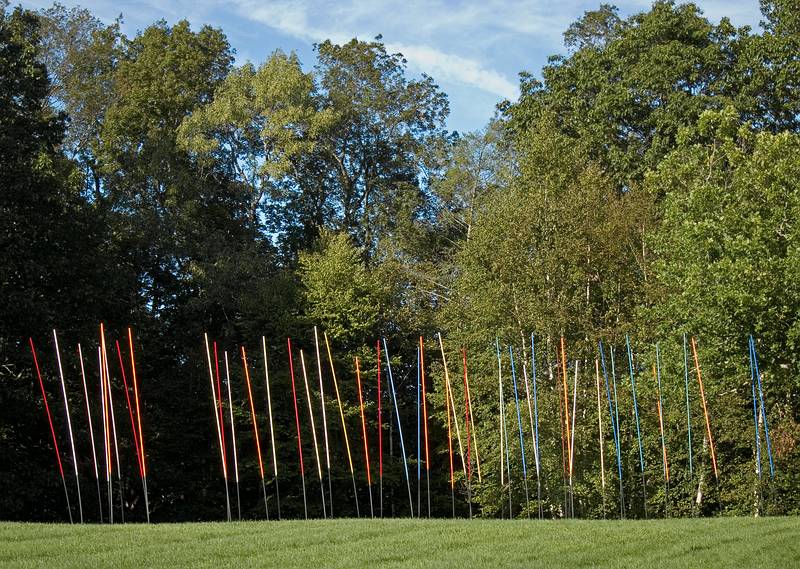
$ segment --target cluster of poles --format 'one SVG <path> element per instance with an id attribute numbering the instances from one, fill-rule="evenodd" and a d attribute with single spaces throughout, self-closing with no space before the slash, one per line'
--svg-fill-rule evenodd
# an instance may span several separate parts
<path id="1" fill-rule="evenodd" d="M 105 327 L 100 323 L 97 357 L 102 444 L 96 445 L 86 370 L 83 351 L 80 342 L 76 347 L 76 354 L 78 358 L 88 427 L 97 493 L 100 522 L 114 523 L 115 512 L 113 482 L 115 470 L 117 476 L 120 519 L 124 524 L 125 518 L 124 490 L 113 395 L 111 369 Z M 122 339 L 123 346 L 127 342 L 128 354 L 127 358 L 119 340 L 114 341 L 120 374 L 122 379 L 139 474 L 143 491 L 146 515 L 149 524 L 150 518 L 147 484 L 147 467 L 142 426 L 141 408 L 132 329 L 127 328 L 127 338 Z M 79 466 L 62 358 L 56 330 L 52 330 L 54 353 L 60 381 L 77 493 L 79 522 L 84 523 L 84 512 L 80 481 Z M 29 337 L 29 344 L 38 381 L 55 453 L 58 472 L 63 486 L 70 523 L 75 522 L 53 418 L 48 401 L 45 385 L 34 341 Z M 107 502 L 107 517 L 104 518 L 103 497 Z M 101 478 L 105 483 L 105 496 L 101 488 Z M 102 455 L 98 461 L 98 445 Z M 115 359 L 112 351 L 111 360 Z"/>
<path id="2" fill-rule="evenodd" d="M 537 368 L 536 336 L 531 335 L 529 369 L 526 345 L 523 349 L 520 375 L 513 346 L 507 346 L 507 359 L 498 339 L 494 342 L 498 365 L 499 467 L 500 488 L 508 495 L 508 515 L 513 518 L 512 477 L 513 431 L 518 430 L 526 515 L 530 518 L 529 465 L 535 468 L 538 517 L 543 518 L 538 386 L 541 373 Z M 353 359 L 357 391 L 370 517 L 383 516 L 384 498 L 383 484 L 384 464 L 382 370 L 386 372 L 399 441 L 411 517 L 423 517 L 423 467 L 427 499 L 427 517 L 431 515 L 430 457 L 428 391 L 424 337 L 418 338 L 416 380 L 417 453 L 416 510 L 414 504 L 409 464 L 389 351 L 385 337 L 376 343 L 377 365 L 376 384 L 378 479 L 374 484 L 360 359 Z M 313 447 L 313 472 L 318 480 L 323 517 L 333 517 L 329 428 L 325 401 L 324 368 L 330 369 L 353 489 L 356 514 L 362 516 L 352 449 L 328 336 L 322 335 L 327 362 L 323 362 L 319 332 L 314 328 L 314 363 L 301 348 L 295 353 L 290 337 L 286 341 L 296 432 L 299 470 L 305 518 L 309 512 L 299 404 L 298 385 L 302 376 Z M 472 514 L 472 487 L 475 474 L 480 485 L 486 465 L 481 466 L 465 348 L 459 349 L 463 371 L 463 424 L 460 420 L 442 336 L 436 335 L 442 363 L 452 515 L 456 515 L 456 474 L 458 461 L 463 472 L 470 518 Z M 219 354 L 216 342 L 209 342 L 207 334 L 204 341 L 223 476 L 225 481 L 227 516 L 231 519 L 228 451 L 232 450 L 238 514 L 241 519 L 238 460 L 230 390 L 229 353 Z M 575 439 L 580 359 L 569 363 L 563 336 L 555 360 L 558 383 L 565 496 L 564 515 L 574 517 Z M 625 508 L 616 360 L 613 347 L 607 350 L 600 340 L 594 366 L 597 407 L 601 482 L 605 511 L 606 471 L 604 451 L 603 398 L 607 401 L 619 480 L 620 517 L 625 517 Z M 690 479 L 693 475 L 692 425 L 689 378 L 693 371 L 697 381 L 703 410 L 705 430 L 715 481 L 720 479 L 707 399 L 695 339 L 683 336 L 683 351 Z M 748 339 L 759 480 L 761 476 L 761 426 L 762 421 L 771 475 L 775 474 L 755 342 L 752 336 Z M 664 484 L 665 516 L 668 512 L 670 469 L 667 450 L 661 380 L 661 352 L 657 343 L 652 371 L 657 391 L 657 407 Z M 635 421 L 645 518 L 648 510 L 645 465 L 633 349 L 626 335 L 626 352 Z M 261 340 L 272 465 L 272 481 L 280 520 L 279 472 L 275 439 L 267 344 L 263 336 Z M 266 478 L 247 356 L 244 346 L 239 351 L 246 383 L 266 515 L 269 519 Z M 517 430 L 508 425 L 507 405 L 511 405 L 506 372 L 510 371 Z M 226 427 L 220 367 L 221 360 L 224 364 L 229 421 Z M 315 404 L 321 409 L 322 437 L 317 436 L 319 426 L 314 414 Z M 525 414 L 532 440 L 526 453 Z M 314 404 L 311 386 L 318 384 L 319 403 Z M 227 445 L 226 429 L 230 431 L 231 449 Z M 553 378 L 553 364 L 548 364 L 549 376 Z M 466 431 L 462 437 L 461 423 Z M 374 493 L 378 494 L 376 509 Z"/>
<path id="3" fill-rule="evenodd" d="M 531 517 L 529 474 L 532 465 L 536 480 L 536 503 L 539 519 L 544 517 L 542 498 L 542 460 L 540 449 L 539 394 L 543 363 L 558 392 L 565 497 L 563 515 L 574 516 L 575 440 L 580 360 L 568 360 L 565 339 L 560 338 L 554 364 L 537 355 L 536 336 L 530 335 L 530 355 L 524 343 L 516 359 L 513 345 L 502 350 L 499 339 L 495 340 L 498 379 L 499 475 L 501 492 L 508 494 L 508 517 L 513 517 L 512 479 L 513 432 L 517 430 L 527 517 Z M 324 375 L 331 375 L 352 483 L 356 514 L 361 517 L 354 454 L 328 336 L 314 328 L 314 355 L 293 348 L 291 337 L 286 342 L 296 432 L 299 469 L 305 519 L 309 513 L 298 388 L 301 377 L 312 437 L 314 463 L 311 477 L 317 476 L 324 519 L 334 516 L 334 498 L 331 477 L 331 452 Z M 360 358 L 353 359 L 356 382 L 370 518 L 384 515 L 384 457 L 382 389 L 390 395 L 395 417 L 388 416 L 388 424 L 397 428 L 411 517 L 423 517 L 423 467 L 427 499 L 427 517 L 431 517 L 431 487 L 428 395 L 431 386 L 426 375 L 425 339 L 421 335 L 416 350 L 417 493 L 415 509 L 411 477 L 392 363 L 385 337 L 376 342 L 378 480 L 374 485 Z M 84 356 L 80 343 L 77 348 L 101 523 L 107 499 L 107 522 L 114 522 L 113 476 L 116 467 L 120 518 L 124 522 L 123 484 L 106 331 L 101 323 L 97 349 L 102 443 L 97 452 Z M 474 476 L 482 484 L 486 465 L 481 465 L 465 347 L 460 349 L 463 387 L 463 436 L 442 335 L 436 334 L 442 364 L 452 516 L 456 516 L 456 482 L 458 461 L 465 481 L 470 518 L 472 514 Z M 241 520 L 240 469 L 231 384 L 231 356 L 205 335 L 204 343 L 215 426 L 225 488 L 227 520 L 232 520 L 231 482 L 235 490 L 237 517 Z M 615 351 L 599 340 L 594 365 L 603 510 L 605 516 L 606 475 L 603 412 L 606 400 L 614 446 L 619 484 L 620 518 L 626 515 Z M 278 457 L 266 337 L 261 340 L 271 455 L 265 467 L 247 351 L 243 345 L 233 357 L 240 359 L 246 386 L 266 518 L 270 518 L 267 482 L 270 461 L 278 520 L 281 516 Z M 132 330 L 127 329 L 127 357 L 118 339 L 114 343 L 144 498 L 147 522 L 150 518 L 142 418 Z M 688 471 L 691 479 L 694 470 L 689 376 L 693 370 L 701 397 L 707 445 L 716 482 L 720 479 L 708 405 L 695 340 L 683 336 L 683 360 L 688 442 Z M 772 478 L 775 471 L 761 376 L 754 338 L 748 337 L 757 473 L 760 481 L 762 474 L 762 430 Z M 666 516 L 670 483 L 661 380 L 661 352 L 657 343 L 652 373 L 655 381 Z M 645 518 L 647 514 L 647 488 L 633 349 L 627 335 L 625 348 L 635 421 Z M 79 520 L 84 519 L 77 454 L 57 332 L 53 329 L 53 346 L 61 387 L 77 491 Z M 73 516 L 64 468 L 36 348 L 31 337 L 29 343 L 45 409 L 71 523 Z M 318 387 L 322 434 L 319 438 L 312 387 Z M 526 443 L 524 415 L 529 423 L 530 443 Z M 508 371 L 513 391 L 513 407 L 508 393 Z M 509 425 L 508 415 L 516 415 L 517 429 Z M 382 382 L 385 368 L 388 391 Z M 233 472 L 228 471 L 232 456 Z"/>

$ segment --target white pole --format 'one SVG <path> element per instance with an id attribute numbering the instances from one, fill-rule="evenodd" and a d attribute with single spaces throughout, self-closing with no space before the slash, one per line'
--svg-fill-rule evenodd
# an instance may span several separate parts
<path id="1" fill-rule="evenodd" d="M 81 374 L 84 393 L 87 416 L 89 428 L 92 452 L 94 470 L 97 486 L 100 520 L 102 524 L 103 519 L 102 512 L 102 505 L 100 492 L 98 462 L 97 464 L 96 450 L 90 406 L 83 357 L 80 343 L 77 344 L 80 363 Z"/>
<path id="2" fill-rule="evenodd" d="M 78 469 L 77 455 L 75 449 L 73 433 L 67 395 L 65 385 L 65 381 L 60 354 L 57 335 L 54 328 L 53 333 L 54 342 L 62 389 L 64 404 L 67 420 L 73 463 L 77 489 L 79 507 L 80 521 L 83 524 L 83 517 L 82 502 Z"/>
<path id="3" fill-rule="evenodd" d="M 302 349 L 300 350 L 301 364 L 306 392 L 312 432 L 313 441 L 314 447 L 322 500 L 323 518 L 327 518 L 327 513 L 325 501 L 325 496 L 323 482 L 322 470 L 317 439 L 312 403 L 304 358 L 304 353 Z"/>
<path id="4" fill-rule="evenodd" d="M 278 471 L 276 451 L 273 422 L 269 376 L 266 343 L 265 337 L 262 335 L 262 346 L 264 362 L 266 389 L 269 422 L 271 443 L 276 493 L 278 516 L 278 520 L 281 520 L 280 497 L 278 481 Z"/>
<path id="5" fill-rule="evenodd" d="M 235 473 L 235 480 L 237 496 L 237 503 L 238 519 L 241 520 L 241 511 L 239 485 L 239 476 L 237 450 L 236 442 L 235 427 L 233 413 L 229 366 L 228 354 L 226 350 L 224 354 L 226 374 L 226 380 L 229 405 L 229 415 L 231 427 L 232 441 L 233 454 Z"/>
<path id="6" fill-rule="evenodd" d="M 328 431 L 322 374 L 322 367 L 319 347 L 319 343 L 317 326 L 314 326 L 315 345 L 318 371 L 320 392 L 320 397 L 322 409 L 323 427 L 326 459 L 326 463 L 328 474 L 328 481 L 330 502 L 329 500 L 330 517 L 333 517 L 333 502 L 330 457 Z"/>

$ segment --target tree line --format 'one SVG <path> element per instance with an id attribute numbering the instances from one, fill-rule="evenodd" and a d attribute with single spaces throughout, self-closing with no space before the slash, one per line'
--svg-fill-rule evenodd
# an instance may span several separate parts
<path id="1" fill-rule="evenodd" d="M 795 477 L 800 470 L 800 225 L 800 11 L 793 0 L 762 0 L 760 29 L 710 22 L 695 5 L 658 0 L 648 10 L 623 18 L 611 4 L 587 12 L 564 31 L 564 48 L 537 75 L 521 72 L 519 99 L 502 102 L 484 129 L 464 134 L 447 130 L 448 97 L 430 76 L 410 74 L 403 55 L 388 52 L 381 39 L 317 43 L 311 63 L 278 49 L 262 62 L 235 63 L 233 50 L 221 28 L 158 21 L 130 37 L 82 8 L 49 7 L 35 12 L 0 2 L 0 462 L 2 518 L 62 521 L 63 500 L 27 338 L 40 345 L 48 390 L 57 393 L 50 335 L 55 327 L 61 336 L 73 410 L 82 408 L 76 343 L 96 344 L 101 320 L 114 338 L 136 331 L 153 520 L 220 519 L 224 496 L 203 336 L 206 332 L 236 359 L 238 345 L 257 355 L 264 335 L 269 351 L 283 516 L 302 516 L 286 339 L 312 355 L 314 325 L 329 336 L 354 456 L 361 427 L 353 360 L 361 361 L 371 452 L 376 440 L 376 340 L 387 337 L 408 456 L 416 473 L 417 345 L 423 335 L 429 389 L 433 514 L 451 515 L 444 371 L 436 333 L 442 332 L 450 374 L 460 379 L 460 348 L 467 350 L 477 442 L 484 475 L 469 485 L 456 466 L 457 514 L 506 515 L 509 489 L 501 483 L 496 339 L 531 369 L 530 334 L 538 338 L 542 498 L 548 517 L 566 514 L 558 343 L 565 338 L 571 374 L 579 367 L 576 393 L 574 512 L 583 517 L 613 516 L 620 499 L 607 401 L 594 402 L 598 342 L 615 347 L 625 516 L 797 513 L 800 503 Z M 259 517 L 263 507 L 243 372 L 232 366 L 244 516 Z M 769 422 L 776 476 L 757 475 L 753 398 L 747 344 L 755 336 L 767 403 L 755 423 Z M 384 410 L 385 514 L 408 515 L 403 463 L 393 416 Z M 721 471 L 715 484 L 695 376 L 686 403 L 682 335 L 696 338 Z M 339 427 L 332 420 L 332 505 L 338 515 L 354 515 L 353 492 Z M 123 494 L 128 519 L 144 519 L 130 433 L 121 428 L 122 467 L 131 479 Z M 662 359 L 664 436 L 673 475 L 665 496 L 655 382 L 656 344 Z M 511 510 L 517 516 L 537 508 L 523 499 L 521 448 L 510 444 Z M 625 337 L 630 338 L 641 412 L 643 456 L 640 464 Z M 81 473 L 92 478 L 87 423 L 75 418 Z M 605 486 L 601 476 L 598 418 L 605 422 Z M 506 384 L 506 423 L 513 436 L 517 418 Z M 362 465 L 356 473 L 363 515 L 368 492 Z M 687 426 L 694 430 L 694 470 L 688 470 Z M 463 388 L 454 378 L 453 388 L 463 428 Z M 254 386 L 265 433 L 264 385 Z M 338 416 L 336 401 L 326 387 L 327 415 Z M 65 418 L 56 410 L 56 430 L 63 435 Z M 100 381 L 90 364 L 89 383 Z M 255 357 L 253 376 L 264 373 Z"/>

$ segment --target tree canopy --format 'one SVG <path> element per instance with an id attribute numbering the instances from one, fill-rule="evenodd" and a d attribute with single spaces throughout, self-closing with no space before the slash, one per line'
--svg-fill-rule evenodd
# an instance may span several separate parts
<path id="1" fill-rule="evenodd" d="M 50 7 L 35 12 L 0 2 L 0 473 L 0 510 L 8 519 L 62 519 L 60 483 L 52 474 L 52 445 L 28 346 L 29 338 L 38 345 L 47 393 L 58 396 L 51 333 L 59 331 L 70 408 L 84 410 L 80 371 L 84 363 L 93 394 L 99 382 L 94 357 L 78 362 L 77 343 L 92 357 L 100 321 L 114 340 L 136 331 L 154 520 L 215 519 L 224 501 L 204 334 L 217 342 L 219 363 L 230 363 L 231 413 L 222 423 L 236 426 L 244 517 L 261 517 L 259 473 L 246 380 L 252 377 L 258 432 L 276 434 L 275 458 L 287 473 L 298 466 L 291 382 L 321 372 L 299 410 L 324 387 L 337 515 L 355 515 L 354 497 L 367 504 L 366 472 L 348 467 L 366 429 L 373 457 L 382 433 L 386 513 L 407 515 L 404 459 L 421 460 L 410 443 L 401 455 L 397 420 L 411 439 L 416 421 L 418 351 L 421 336 L 429 411 L 434 515 L 451 513 L 448 441 L 454 443 L 456 512 L 492 516 L 538 512 L 517 487 L 524 468 L 520 446 L 506 451 L 497 433 L 500 414 L 530 442 L 535 429 L 523 421 L 526 392 L 517 416 L 511 380 L 539 389 L 542 496 L 546 516 L 602 517 L 624 489 L 624 515 L 798 513 L 800 458 L 800 241 L 800 13 L 794 0 L 761 0 L 763 21 L 758 30 L 710 20 L 693 4 L 660 0 L 629 16 L 607 3 L 587 12 L 564 31 L 564 48 L 540 72 L 522 71 L 518 100 L 501 102 L 487 126 L 471 134 L 448 131 L 449 99 L 433 77 L 412 72 L 401 53 L 392 53 L 381 39 L 319 42 L 309 62 L 277 47 L 262 61 L 240 61 L 222 29 L 158 20 L 131 36 L 83 8 Z M 469 484 L 461 457 L 468 367 L 472 437 L 480 449 L 482 473 Z M 284 517 L 302 516 L 300 480 L 280 478 Z M 118 434 L 123 478 L 135 478 L 135 438 L 125 426 Z M 776 465 L 774 478 L 754 465 L 768 418 Z M 575 477 L 566 501 L 565 416 L 574 419 Z M 763 373 L 764 405 L 758 404 L 746 346 L 752 333 Z M 89 424 L 75 418 L 81 475 L 90 473 Z M 128 483 L 121 498 L 128 519 L 141 519 L 142 490 Z M 693 359 L 684 349 L 684 336 L 695 341 L 710 414 L 708 430 Z M 396 400 L 382 387 L 383 418 L 377 426 L 377 372 L 385 379 L 390 361 Z M 666 447 L 674 470 L 670 488 L 660 487 Z M 563 406 L 566 381 L 573 388 L 577 416 Z M 126 391 L 115 360 L 111 372 L 116 397 Z M 721 471 L 717 482 L 709 456 L 712 432 Z M 268 372 L 274 416 L 264 414 Z M 55 412 L 55 430 L 62 439 L 65 417 Z M 302 414 L 300 433 L 305 441 L 313 434 Z M 605 441 L 598 443 L 598 419 L 606 424 Z M 267 476 L 265 489 L 272 497 L 277 481 Z M 689 426 L 695 438 L 692 456 L 686 443 Z M 296 350 L 290 368 L 287 337 Z"/>

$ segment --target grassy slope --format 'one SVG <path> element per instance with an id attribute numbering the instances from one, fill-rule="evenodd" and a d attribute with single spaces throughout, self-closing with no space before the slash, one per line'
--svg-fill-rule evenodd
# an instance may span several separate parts
<path id="1" fill-rule="evenodd" d="M 652 569 L 671 567 L 779 567 L 783 569 L 800 566 L 800 518 L 722 518 L 655 521 L 539 521 L 445 520 L 359 520 L 223 523 L 108 526 L 82 526 L 0 523 L 0 567 L 52 567 L 269 567 L 376 567 L 488 567 L 640 567 L 650 565 Z"/>

